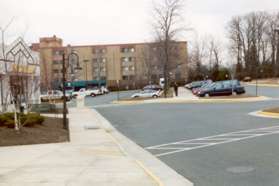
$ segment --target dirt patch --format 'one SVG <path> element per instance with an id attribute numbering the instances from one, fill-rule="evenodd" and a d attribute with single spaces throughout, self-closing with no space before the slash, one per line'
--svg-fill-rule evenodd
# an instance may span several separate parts
<path id="1" fill-rule="evenodd" d="M 55 118 L 45 117 L 45 120 L 42 125 L 37 125 L 33 127 L 22 127 L 20 133 L 18 133 L 13 129 L 8 128 L 4 127 L 0 127 L 0 146 L 24 145 L 34 144 L 38 144 L 55 143 L 64 142 L 68 140 L 68 131 L 64 129 L 63 128 L 62 119 L 60 118 Z"/>
<path id="2" fill-rule="evenodd" d="M 242 95 L 238 95 L 224 96 L 220 96 L 206 97 L 200 98 L 203 99 L 233 99 L 248 98 L 255 98 L 258 96 L 246 95 L 248 94 L 244 94 Z"/>
<path id="3" fill-rule="evenodd" d="M 263 110 L 263 112 L 277 113 L 279 113 L 279 107 L 274 107 L 276 108 L 271 108 Z"/>

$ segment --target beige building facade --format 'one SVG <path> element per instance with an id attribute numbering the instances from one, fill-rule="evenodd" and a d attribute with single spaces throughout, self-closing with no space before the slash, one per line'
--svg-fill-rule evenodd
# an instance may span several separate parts
<path id="1" fill-rule="evenodd" d="M 39 43 L 32 44 L 31 49 L 40 52 L 41 70 L 41 87 L 49 89 L 57 88 L 62 83 L 62 54 L 65 53 L 67 57 L 69 53 L 73 52 L 78 55 L 79 59 L 72 57 L 67 61 L 71 61 L 67 66 L 67 81 L 78 81 L 85 80 L 89 81 L 94 80 L 105 80 L 108 87 L 112 89 L 116 88 L 118 85 L 122 88 L 129 89 L 140 88 L 149 83 L 154 83 L 158 84 L 160 77 L 163 77 L 162 63 L 160 59 L 160 54 L 158 54 L 158 47 L 156 43 L 141 43 L 119 44 L 103 45 L 63 46 L 63 40 L 55 36 L 54 35 L 53 37 L 41 38 Z M 187 77 L 187 42 L 175 42 L 174 45 L 175 55 L 170 66 L 170 79 L 177 81 L 185 81 Z M 74 67 L 77 66 L 77 60 L 82 69 L 81 71 L 76 71 Z"/>

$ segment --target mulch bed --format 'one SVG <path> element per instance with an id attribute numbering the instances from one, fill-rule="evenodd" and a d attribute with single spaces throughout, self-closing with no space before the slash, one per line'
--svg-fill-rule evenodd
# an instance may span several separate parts
<path id="1" fill-rule="evenodd" d="M 22 127 L 19 133 L 12 129 L 4 127 L 0 127 L 0 146 L 25 145 L 34 144 L 58 143 L 68 141 L 68 131 L 64 129 L 63 128 L 62 119 L 60 118 L 55 118 L 45 117 L 45 120 L 42 125 L 37 125 L 33 127 Z"/>
<path id="2" fill-rule="evenodd" d="M 274 107 L 276 108 L 271 108 L 263 110 L 263 112 L 268 112 L 275 113 L 279 113 L 279 107 Z"/>
<path id="3" fill-rule="evenodd" d="M 246 98 L 256 98 L 256 96 L 246 95 L 248 94 L 243 94 L 241 95 L 237 95 L 223 96 L 218 96 L 206 97 L 200 98 L 203 99 L 231 99 Z"/>

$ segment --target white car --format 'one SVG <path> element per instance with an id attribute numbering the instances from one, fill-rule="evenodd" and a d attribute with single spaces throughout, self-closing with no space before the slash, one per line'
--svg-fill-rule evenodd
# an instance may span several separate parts
<path id="1" fill-rule="evenodd" d="M 161 97 L 160 96 L 162 91 L 158 90 L 155 90 L 147 89 L 148 90 L 144 90 L 134 94 L 130 97 L 135 98 L 140 98 L 138 97 L 147 98 L 152 98 L 150 97 L 155 98 Z"/>
<path id="2" fill-rule="evenodd" d="M 109 92 L 109 91 L 106 87 L 102 86 L 100 89 L 101 94 L 108 94 Z"/>
<path id="3" fill-rule="evenodd" d="M 85 96 L 90 96 L 94 97 L 100 94 L 100 90 L 98 89 L 88 89 L 82 88 L 78 91 L 76 91 L 72 93 L 72 97 Z"/>
<path id="4" fill-rule="evenodd" d="M 63 100 L 63 92 L 59 90 L 52 90 L 48 91 L 46 92 L 48 93 L 40 95 L 40 99 L 42 103 L 43 102 L 54 101 Z M 71 100 L 71 96 L 68 94 L 66 94 L 66 98 L 68 102 L 69 101 Z"/>

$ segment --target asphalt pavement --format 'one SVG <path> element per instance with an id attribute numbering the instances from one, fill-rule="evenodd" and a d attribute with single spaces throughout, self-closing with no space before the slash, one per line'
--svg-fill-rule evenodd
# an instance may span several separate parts
<path id="1" fill-rule="evenodd" d="M 272 100 L 248 103 L 229 103 L 167 104 L 148 104 L 98 108 L 98 111 L 110 121 L 119 131 L 144 148 L 178 142 L 178 144 L 172 144 L 172 147 L 157 149 L 146 149 L 155 155 L 170 151 L 170 148 L 177 149 L 179 145 L 186 145 L 181 142 L 193 139 L 198 139 L 206 137 L 247 130 L 263 128 L 267 128 L 269 133 L 265 135 L 260 135 L 254 132 L 253 138 L 235 136 L 240 140 L 227 143 L 219 143 L 215 145 L 169 154 L 158 157 L 167 164 L 179 173 L 192 181 L 196 186 L 233 186 L 237 185 L 252 186 L 260 186 L 264 185 L 275 186 L 279 186 L 279 143 L 279 134 L 277 134 L 277 127 L 279 123 L 277 119 L 262 118 L 249 115 L 250 112 L 279 105 L 277 99 Z M 259 87 L 258 91 L 260 95 L 276 98 L 279 98 L 279 88 L 275 88 Z M 256 88 L 253 85 L 246 87 L 248 94 L 252 94 Z"/>
<path id="2" fill-rule="evenodd" d="M 247 94 L 251 95 L 255 95 L 253 96 L 257 95 L 255 94 L 262 95 L 273 98 L 279 98 L 279 87 L 269 87 L 257 86 L 257 87 L 254 85 L 249 85 L 245 86 L 245 87 Z"/>
<path id="3" fill-rule="evenodd" d="M 115 100 L 126 98 L 132 97 L 130 96 L 139 90 L 130 90 L 132 91 L 128 91 L 110 92 L 109 94 L 101 95 L 94 97 L 87 96 L 85 99 L 85 106 L 92 107 L 97 107 L 102 105 L 103 106 L 108 106 Z M 77 100 L 73 99 L 68 103 L 68 107 L 75 107 L 76 105 L 76 101 Z"/>

